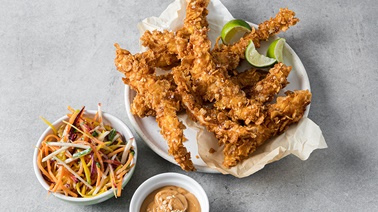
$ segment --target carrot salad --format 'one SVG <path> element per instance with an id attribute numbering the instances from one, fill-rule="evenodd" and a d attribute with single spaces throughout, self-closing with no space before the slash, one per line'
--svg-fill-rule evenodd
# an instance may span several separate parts
<path id="1" fill-rule="evenodd" d="M 132 161 L 135 153 L 132 144 L 134 137 L 125 142 L 122 135 L 110 126 L 104 124 L 101 109 L 101 104 L 99 104 L 97 114 L 92 118 L 85 116 L 85 106 L 80 111 L 69 107 L 68 121 L 63 121 L 63 124 L 57 129 L 49 122 L 45 119 L 41 117 L 43 121 L 52 128 L 53 133 L 46 136 L 39 148 L 37 163 L 40 170 L 44 178 L 50 187 L 49 191 L 63 194 L 67 196 L 88 198 L 98 195 L 110 189 L 112 189 L 116 197 L 121 196 L 122 183 L 125 176 L 135 164 Z"/>

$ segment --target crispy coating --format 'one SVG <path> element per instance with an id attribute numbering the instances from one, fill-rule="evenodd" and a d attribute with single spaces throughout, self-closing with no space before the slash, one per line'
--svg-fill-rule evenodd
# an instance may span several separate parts
<path id="1" fill-rule="evenodd" d="M 137 93 L 137 94 L 134 98 L 132 103 L 131 104 L 131 112 L 136 115 L 140 117 L 152 116 L 156 116 L 156 112 L 152 108 L 153 97 L 150 93 L 143 91 L 143 93 Z M 168 82 L 170 86 L 169 91 L 171 92 L 175 92 L 176 86 L 173 81 L 173 79 L 172 75 L 168 73 L 168 74 L 156 76 L 154 77 L 156 81 L 161 81 L 163 80 Z M 179 97 L 175 96 L 175 100 Z"/>
<path id="2" fill-rule="evenodd" d="M 257 84 L 251 88 L 250 92 L 252 97 L 257 101 L 264 103 L 273 100 L 274 96 L 279 93 L 280 90 L 285 87 L 288 83 L 287 78 L 292 69 L 292 67 L 284 65 L 283 63 L 277 63 L 273 68 L 269 70 L 269 72 L 265 78 L 256 83 Z"/>
<path id="3" fill-rule="evenodd" d="M 259 125 L 250 125 L 250 126 L 256 134 L 250 138 L 242 138 L 235 142 L 234 143 L 230 142 L 225 143 L 225 147 L 223 151 L 225 156 L 223 164 L 224 166 L 229 167 L 235 166 L 239 162 L 249 157 L 251 153 L 255 151 L 257 147 L 261 145 L 270 138 L 283 132 L 292 124 L 298 122 L 302 118 L 307 105 L 311 102 L 311 93 L 307 90 L 300 90 L 293 92 L 288 92 L 286 97 L 278 97 L 276 103 L 269 106 L 266 118 L 265 118 L 263 123 Z"/>
<path id="4" fill-rule="evenodd" d="M 216 64 L 220 64 L 226 66 L 227 70 L 234 70 L 239 64 L 240 59 L 243 59 L 245 50 L 250 40 L 252 40 L 257 48 L 260 46 L 260 42 L 268 39 L 273 35 L 277 34 L 282 31 L 286 31 L 290 27 L 295 25 L 300 20 L 295 17 L 295 13 L 287 8 L 281 8 L 274 18 L 272 18 L 259 24 L 257 29 L 253 28 L 251 32 L 246 35 L 238 42 L 232 45 L 215 45 L 215 48 L 211 52 L 211 54 L 214 58 Z M 179 33 L 181 36 L 175 35 L 175 33 L 166 30 L 162 32 L 156 31 L 151 32 L 146 31 L 142 38 L 142 45 L 148 47 L 153 51 L 162 55 L 161 58 L 168 58 L 169 63 L 165 64 L 163 59 L 158 67 L 162 68 L 178 62 L 182 55 L 178 58 L 171 55 L 176 55 L 185 52 L 187 43 L 189 37 L 187 33 Z M 190 21 L 186 21 L 183 28 L 178 31 L 186 31 L 187 26 L 191 26 Z M 204 18 L 208 10 L 203 10 L 194 14 L 201 14 Z M 201 26 L 207 26 L 207 22 L 203 21 Z M 191 31 L 196 27 L 188 27 Z M 198 19 L 198 17 L 192 17 L 192 20 Z M 218 44 L 219 38 L 216 44 Z"/>
<path id="5" fill-rule="evenodd" d="M 273 18 L 260 24 L 258 28 L 246 35 L 238 42 L 233 45 L 216 45 L 213 50 L 208 36 L 207 7 L 209 0 L 189 0 L 186 10 L 186 16 L 182 28 L 175 32 L 169 31 L 146 31 L 141 38 L 143 46 L 148 47 L 147 51 L 133 55 L 116 45 L 116 57 L 115 62 L 117 69 L 126 76 L 122 80 L 138 93 L 131 104 L 132 113 L 140 117 L 155 116 L 162 135 L 167 142 L 169 148 L 168 153 L 172 155 L 183 170 L 194 171 L 195 168 L 190 158 L 190 154 L 182 143 L 186 140 L 183 133 L 184 125 L 178 120 L 177 113 L 184 107 L 191 118 L 207 128 L 207 130 L 214 133 L 220 145 L 224 145 L 224 166 L 231 167 L 246 159 L 259 146 L 270 138 L 283 132 L 290 125 L 299 121 L 311 99 L 311 92 L 305 91 L 286 92 L 287 97 L 278 97 L 275 103 L 271 103 L 275 98 L 279 91 L 288 84 L 287 78 L 292 68 L 278 62 L 268 73 L 260 70 L 252 69 L 239 73 L 235 71 L 250 40 L 259 48 L 261 41 L 266 40 L 271 36 L 287 29 L 297 23 L 298 19 L 294 17 L 295 13 L 287 9 L 283 9 Z M 173 71 L 160 75 L 155 74 L 155 67 Z"/>
<path id="6" fill-rule="evenodd" d="M 173 64 L 177 64 L 179 62 L 179 58 L 181 58 L 187 53 L 187 49 L 186 49 L 190 35 L 197 29 L 209 26 L 206 18 L 208 11 L 206 8 L 210 1 L 211 0 L 200 0 L 194 1 L 192 0 L 188 2 L 186 16 L 184 20 L 183 27 L 176 32 L 165 30 L 162 32 L 155 30 L 151 32 L 147 31 L 142 35 L 141 40 L 143 46 L 147 47 L 156 54 L 158 54 L 162 58 L 156 67 L 159 67 L 165 69 L 171 69 Z M 168 63 L 163 63 L 166 61 Z"/>
<path id="7" fill-rule="evenodd" d="M 304 91 L 287 92 L 287 97 L 278 97 L 275 104 L 268 105 L 268 109 L 264 111 L 267 115 L 264 119 L 262 124 L 251 123 L 246 125 L 229 119 L 224 111 L 220 111 L 214 108 L 203 106 L 202 100 L 193 90 L 191 84 L 191 80 L 185 70 L 181 70 L 175 69 L 174 74 L 175 81 L 178 81 L 177 87 L 182 98 L 182 102 L 191 118 L 207 128 L 207 130 L 214 133 L 220 144 L 225 146 L 224 151 L 225 158 L 223 164 L 226 167 L 236 166 L 238 162 L 242 161 L 255 151 L 257 147 L 261 145 L 270 138 L 283 132 L 292 124 L 298 122 L 303 115 L 306 107 L 311 101 L 311 94 L 308 90 Z"/>
<path id="8" fill-rule="evenodd" d="M 280 133 L 289 125 L 298 121 L 302 117 L 306 107 L 310 103 L 311 95 L 309 92 L 298 92 L 291 94 L 283 100 L 282 97 L 278 98 L 276 104 L 266 107 L 265 103 L 272 100 L 279 91 L 288 84 L 287 79 L 292 67 L 288 67 L 281 63 L 276 64 L 269 72 L 266 77 L 255 84 L 251 90 L 251 99 L 246 98 L 245 94 L 235 82 L 239 82 L 237 79 L 231 80 L 222 69 L 224 67 L 216 63 L 210 52 L 210 42 L 207 36 L 207 29 L 205 27 L 196 31 L 191 35 L 189 43 L 190 53 L 182 58 L 181 67 L 173 69 L 174 79 L 183 104 L 193 119 L 205 127 L 217 137 L 221 145 L 225 145 L 224 156 L 225 154 L 224 166 L 231 167 L 248 157 L 256 148 L 271 137 Z M 277 109 L 283 107 L 290 108 L 286 111 L 274 110 L 278 118 L 273 119 L 271 107 Z M 215 101 L 212 107 L 203 107 L 203 100 Z M 253 78 L 259 78 L 252 73 Z M 281 112 L 281 116 L 277 114 Z"/>
<path id="9" fill-rule="evenodd" d="M 263 106 L 260 102 L 253 100 L 247 98 L 245 94 L 238 85 L 234 84 L 230 78 L 222 72 L 222 67 L 215 64 L 210 53 L 210 49 L 211 45 L 209 40 L 207 37 L 207 29 L 203 28 L 194 32 L 194 33 L 190 38 L 190 45 L 192 49 L 191 53 L 182 61 L 182 64 L 191 63 L 192 65 L 189 69 L 190 75 L 193 81 L 193 90 L 204 99 L 211 102 L 214 102 L 214 106 L 219 110 L 223 110 L 227 109 L 234 120 L 242 120 L 248 124 L 250 122 L 258 122 L 263 119 L 263 115 L 260 111 L 262 110 Z"/>
<path id="10" fill-rule="evenodd" d="M 253 68 L 241 72 L 235 71 L 234 70 L 233 75 L 230 79 L 234 84 L 238 85 L 245 91 L 244 89 L 252 87 L 258 82 L 263 79 L 264 79 L 267 74 L 267 72 L 266 71 Z"/>
<path id="11" fill-rule="evenodd" d="M 176 32 L 165 30 L 163 32 L 155 30 L 151 32 L 147 30 L 141 37 L 142 45 L 149 48 L 147 51 L 138 54 L 138 58 L 147 58 L 147 65 L 150 67 L 157 67 L 163 69 L 169 70 L 179 64 L 179 57 L 183 57 L 183 55 L 187 54 L 187 46 L 190 34 L 197 28 L 208 25 L 206 17 L 209 11 L 206 8 L 209 3 L 209 0 L 200 0 L 194 1 L 192 0 L 188 2 L 186 10 L 186 17 L 184 21 L 183 27 Z M 139 97 L 140 93 L 138 93 L 136 99 L 138 104 L 132 104 L 132 112 L 140 117 L 151 116 L 155 116 L 154 110 L 152 110 L 148 100 L 143 97 Z M 172 75 L 167 75 L 165 79 L 173 81 Z"/>
<path id="12" fill-rule="evenodd" d="M 220 145 L 228 141 L 232 142 L 236 142 L 239 137 L 247 137 L 252 135 L 247 129 L 242 127 L 238 122 L 231 121 L 228 116 L 227 112 L 223 110 L 219 110 L 215 108 L 210 106 L 206 106 L 203 102 L 202 98 L 193 90 L 192 81 L 188 71 L 187 67 L 180 66 L 173 70 L 174 78 L 177 83 L 177 88 L 179 93 L 181 97 L 181 101 L 187 111 L 187 113 L 193 120 L 198 122 L 202 125 L 206 127 L 208 131 L 213 132 L 218 139 Z"/>
<path id="13" fill-rule="evenodd" d="M 231 70 L 235 69 L 238 65 L 240 60 L 244 58 L 244 53 L 250 41 L 253 41 L 257 49 L 260 47 L 260 42 L 267 40 L 273 35 L 277 34 L 282 31 L 286 31 L 290 27 L 295 25 L 299 20 L 299 19 L 295 17 L 295 13 L 287 8 L 281 8 L 274 18 L 270 18 L 270 19 L 259 24 L 257 30 L 253 27 L 251 32 L 247 34 L 237 42 L 232 45 L 225 45 L 221 44 L 219 45 L 215 45 L 214 49 L 212 50 L 212 54 L 216 63 L 225 66 L 227 70 Z"/>
<path id="14" fill-rule="evenodd" d="M 154 53 L 154 55 L 158 55 L 159 58 L 155 64 L 150 64 L 150 65 L 164 69 L 168 70 L 172 67 L 177 65 L 179 62 L 177 55 L 180 52 L 184 52 L 187 45 L 187 39 L 180 37 L 176 36 L 175 32 L 164 30 L 163 32 L 156 30 L 152 31 L 145 31 L 141 38 L 142 45 L 149 48 L 147 51 L 142 53 L 148 56 L 149 51 Z"/>
<path id="15" fill-rule="evenodd" d="M 184 170 L 192 171 L 196 169 L 190 159 L 190 154 L 186 149 L 182 143 L 187 139 L 184 137 L 183 130 L 186 127 L 177 119 L 177 112 L 180 108 L 180 104 L 173 89 L 172 81 L 154 74 L 154 69 L 149 66 L 147 60 L 140 54 L 133 55 L 129 52 L 116 45 L 116 57 L 115 62 L 117 69 L 125 75 L 124 82 L 138 92 L 136 99 L 148 102 L 149 109 L 154 111 L 158 125 L 161 129 L 161 133 L 168 143 L 169 150 L 169 154 L 173 155 L 176 161 Z M 133 103 L 133 108 L 138 107 L 137 103 Z M 141 104 L 144 106 L 147 104 Z"/>
<path id="16" fill-rule="evenodd" d="M 188 74 L 184 75 L 186 71 L 175 69 L 174 72 L 174 77 L 178 87 L 177 87 L 182 99 L 181 100 L 191 117 L 202 125 L 206 127 L 208 131 L 213 132 L 218 139 L 220 144 L 226 144 L 227 147 L 224 155 L 231 155 L 224 163 L 225 167 L 230 167 L 236 165 L 236 163 L 246 158 L 245 152 L 252 153 L 255 149 L 252 147 L 260 145 L 269 138 L 284 131 L 285 127 L 298 121 L 300 117 L 302 117 L 306 107 L 310 103 L 311 95 L 309 91 L 298 91 L 290 95 L 284 99 L 281 97 L 277 97 L 277 103 L 271 105 L 263 112 L 268 114 L 264 119 L 262 124 L 257 124 L 253 123 L 247 124 L 243 124 L 229 119 L 228 114 L 221 110 L 217 110 L 216 108 L 204 107 L 202 100 L 193 89 L 191 78 Z M 248 148 L 245 146 L 240 147 L 238 151 L 236 151 L 238 144 L 244 144 L 244 143 L 248 144 Z M 273 120 L 277 125 L 270 124 L 272 123 L 267 120 Z M 272 68 L 270 72 L 273 73 L 278 69 Z M 236 159 L 231 161 L 230 157 L 232 157 Z M 264 127 L 269 124 L 269 128 Z M 280 114 L 281 111 L 284 115 Z M 268 75 L 266 78 L 270 78 Z"/>
<path id="17" fill-rule="evenodd" d="M 127 84 L 138 93 L 137 94 L 132 104 L 132 112 L 141 117 L 152 115 L 156 116 L 156 121 L 161 129 L 161 133 L 167 142 L 169 148 L 168 153 L 173 156 L 176 162 L 180 165 L 183 170 L 194 172 L 195 168 L 190 158 L 190 154 L 183 144 L 186 139 L 183 133 L 185 126 L 178 120 L 177 113 L 180 109 L 179 97 L 175 91 L 176 86 L 173 82 L 173 77 L 169 74 L 157 76 L 155 72 L 155 67 L 169 67 L 175 65 L 177 55 L 172 53 L 172 45 L 177 50 L 184 53 L 185 49 L 179 49 L 180 43 L 187 43 L 186 39 L 197 29 L 207 25 L 207 21 L 205 17 L 208 13 L 206 8 L 210 0 L 202 0 L 196 1 L 192 0 L 188 2 L 186 17 L 184 23 L 184 27 L 174 34 L 165 30 L 164 34 L 157 31 L 151 32 L 146 32 L 142 38 L 143 44 L 151 48 L 145 52 L 133 55 L 126 50 L 122 49 L 116 44 L 116 57 L 115 62 L 117 69 L 125 75 L 123 79 L 125 84 Z M 159 45 L 153 45 L 153 42 L 149 42 L 153 36 L 160 41 Z M 178 40 L 174 43 L 171 43 L 171 39 Z"/>

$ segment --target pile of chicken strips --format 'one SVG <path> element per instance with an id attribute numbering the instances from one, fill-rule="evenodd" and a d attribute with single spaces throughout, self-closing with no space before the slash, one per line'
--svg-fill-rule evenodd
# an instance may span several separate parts
<path id="1" fill-rule="evenodd" d="M 235 166 L 247 158 L 260 146 L 269 139 L 284 132 L 291 124 L 296 123 L 301 119 L 307 106 L 311 100 L 311 93 L 307 90 L 286 91 L 284 96 L 278 94 L 288 83 L 287 78 L 292 68 L 282 63 L 277 63 L 265 72 L 252 67 L 243 71 L 235 71 L 245 56 L 245 50 L 251 40 L 258 49 L 261 41 L 265 41 L 272 36 L 288 29 L 299 21 L 294 12 L 286 8 L 280 9 L 276 16 L 258 25 L 258 28 L 254 28 L 237 42 L 231 45 L 217 43 L 211 49 L 211 42 L 208 37 L 209 27 L 206 17 L 208 13 L 207 7 L 210 0 L 188 0 L 183 27 L 176 31 L 147 31 L 141 36 L 142 45 L 149 49 L 145 52 L 133 54 L 116 44 L 116 56 L 115 63 L 117 70 L 124 74 L 123 82 L 137 92 L 131 106 L 132 113 L 139 117 L 154 116 L 169 147 L 168 153 L 173 156 L 175 160 L 183 170 L 190 171 L 195 170 L 190 154 L 184 146 L 185 137 L 183 132 L 186 127 L 178 118 L 177 114 L 182 111 L 186 111 L 190 118 L 212 132 L 224 148 L 223 152 L 224 158 L 223 165 L 228 168 Z M 165 74 L 156 74 L 157 69 L 166 70 Z"/>

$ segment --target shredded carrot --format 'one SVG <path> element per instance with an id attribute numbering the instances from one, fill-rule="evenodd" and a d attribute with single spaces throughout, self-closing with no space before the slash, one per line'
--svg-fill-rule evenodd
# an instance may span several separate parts
<path id="1" fill-rule="evenodd" d="M 101 181 L 102 173 L 101 169 L 96 165 L 97 175 L 96 187 L 98 187 Z"/>
<path id="2" fill-rule="evenodd" d="M 49 176 L 50 177 L 54 180 L 51 181 L 56 183 L 58 181 L 52 170 L 51 164 L 49 163 L 47 163 L 48 170 Z M 46 177 L 48 177 L 47 175 Z"/>
<path id="3" fill-rule="evenodd" d="M 130 169 L 134 167 L 135 165 L 135 163 L 134 163 L 130 165 L 129 168 Z"/>
<path id="4" fill-rule="evenodd" d="M 62 171 L 62 167 L 60 167 L 58 171 L 59 173 L 58 172 L 58 177 L 57 184 L 56 182 L 54 189 L 53 187 L 52 192 L 56 192 L 60 187 L 63 183 L 62 182 L 63 175 Z"/>
<path id="5" fill-rule="evenodd" d="M 43 175 L 45 175 L 51 182 L 55 182 L 54 181 L 51 177 L 49 173 L 45 170 L 41 163 L 42 163 L 41 160 L 42 160 L 41 158 L 41 154 L 38 154 L 37 159 L 37 164 L 40 170 L 42 171 Z"/>
<path id="6" fill-rule="evenodd" d="M 98 112 L 97 111 L 93 119 L 94 123 L 97 119 L 98 117 Z"/>
<path id="7" fill-rule="evenodd" d="M 49 149 L 47 145 L 45 144 L 47 143 L 42 143 L 42 146 L 44 154 L 47 155 L 49 154 L 49 150 L 48 152 Z"/>
<path id="8" fill-rule="evenodd" d="M 47 178 L 48 176 L 48 178 L 53 180 L 51 181 L 56 183 L 57 181 L 57 179 L 53 173 L 51 169 L 51 165 L 48 161 L 47 163 L 47 167 L 49 175 L 46 175 Z M 45 155 L 48 155 L 49 154 L 48 147 L 44 144 L 43 143 L 44 151 Z M 40 163 L 42 160 L 42 156 L 40 160 L 39 159 Z"/>
<path id="9" fill-rule="evenodd" d="M 53 189 L 52 188 L 54 187 L 54 184 L 51 184 L 49 188 L 49 191 Z"/>
<path id="10" fill-rule="evenodd" d="M 49 192 L 60 193 L 69 196 L 81 198 L 85 198 L 92 197 L 112 189 L 115 197 L 120 197 L 122 189 L 122 184 L 126 175 L 135 164 L 132 164 L 133 156 L 130 152 L 125 165 L 120 162 L 126 145 L 123 144 L 122 135 L 116 132 L 117 138 L 110 136 L 110 132 L 114 128 L 104 124 L 104 120 L 101 114 L 101 105 L 99 105 L 98 110 L 94 118 L 88 117 L 84 113 L 84 108 L 81 110 L 76 110 L 68 106 L 68 121 L 63 121 L 64 133 L 52 133 L 46 136 L 38 149 L 37 161 L 37 165 L 39 169 L 49 186 Z M 106 133 L 99 139 L 98 137 L 101 133 Z M 95 169 L 95 174 L 91 173 Z M 68 142 L 66 143 L 57 143 L 59 142 Z"/>
<path id="11" fill-rule="evenodd" d="M 129 170 L 125 170 L 121 172 L 122 173 L 117 174 L 117 179 L 123 178 L 123 177 L 127 172 Z"/>
<path id="12" fill-rule="evenodd" d="M 120 197 L 121 195 L 122 188 L 123 176 L 122 176 L 117 185 L 117 197 Z"/>
<path id="13" fill-rule="evenodd" d="M 62 187 L 61 185 L 61 189 L 65 192 L 67 196 L 77 197 L 78 195 L 77 194 L 73 192 L 69 189 L 63 185 Z"/>
<path id="14" fill-rule="evenodd" d="M 125 170 L 126 168 L 127 170 L 127 168 L 131 162 L 133 158 L 133 154 L 129 153 L 129 157 L 127 161 L 117 172 L 117 174 Z"/>
<path id="15" fill-rule="evenodd" d="M 77 111 L 74 111 L 74 112 L 69 119 L 68 123 L 70 123 L 70 125 L 66 125 L 65 132 L 64 141 L 67 141 L 68 140 L 68 136 L 71 129 L 72 124 L 77 116 L 79 112 L 80 111 L 75 110 Z"/>
<path id="16" fill-rule="evenodd" d="M 108 157 L 112 157 L 112 156 L 121 152 L 123 152 L 124 148 L 124 147 L 118 149 L 117 150 L 112 152 L 107 155 Z"/>
<path id="17" fill-rule="evenodd" d="M 60 139 L 57 135 L 53 134 L 50 134 L 47 136 L 46 137 L 44 140 L 44 142 L 46 142 L 51 141 L 48 139 L 52 138 L 56 140 L 54 141 L 59 141 Z"/>

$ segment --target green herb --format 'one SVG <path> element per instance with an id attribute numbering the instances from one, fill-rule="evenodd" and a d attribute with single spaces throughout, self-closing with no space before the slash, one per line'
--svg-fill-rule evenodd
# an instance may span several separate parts
<path id="1" fill-rule="evenodd" d="M 98 135 L 98 134 L 95 130 L 92 134 L 93 137 L 97 137 Z"/>
<path id="2" fill-rule="evenodd" d="M 112 129 L 108 135 L 108 140 L 111 141 L 113 140 L 117 133 L 115 129 Z"/>
<path id="3" fill-rule="evenodd" d="M 92 150 L 93 149 L 89 148 L 83 151 L 79 152 L 78 152 L 74 154 L 73 153 L 73 158 L 79 158 L 90 153 Z"/>

